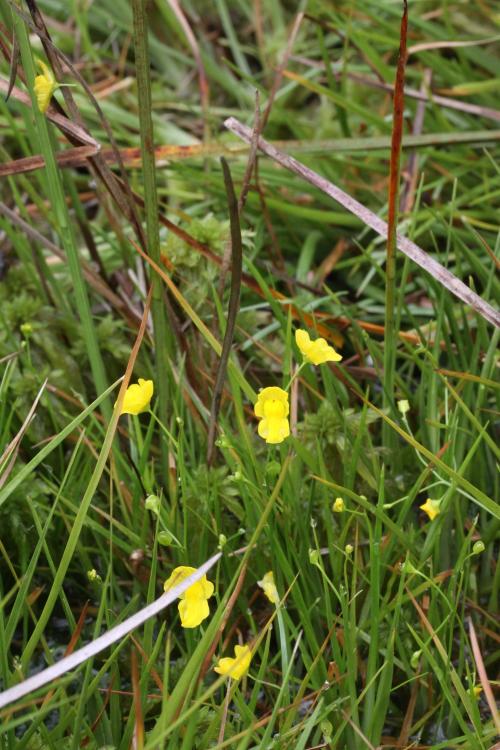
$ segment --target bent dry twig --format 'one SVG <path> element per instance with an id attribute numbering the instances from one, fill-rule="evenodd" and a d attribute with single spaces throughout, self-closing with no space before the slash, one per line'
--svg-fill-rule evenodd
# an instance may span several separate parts
<path id="1" fill-rule="evenodd" d="M 0 709 L 12 703 L 67 673 L 113 644 L 122 639 L 132 631 L 163 610 L 210 570 L 221 557 L 221 553 L 217 553 L 177 586 L 161 596 L 151 604 L 145 607 L 95 640 L 48 668 L 0 694 Z"/>
<path id="2" fill-rule="evenodd" d="M 259 138 L 258 145 L 260 150 L 275 161 L 304 179 L 331 197 L 352 213 L 357 216 L 381 236 L 387 238 L 388 228 L 387 223 L 355 199 L 338 187 L 294 158 L 278 150 L 263 138 Z M 411 240 L 397 233 L 397 248 L 431 275 L 457 297 L 471 307 L 485 319 L 496 327 L 500 327 L 500 313 L 484 300 L 453 274 Z M 251 140 L 252 131 L 232 116 L 224 122 L 225 127 L 247 143 Z"/>

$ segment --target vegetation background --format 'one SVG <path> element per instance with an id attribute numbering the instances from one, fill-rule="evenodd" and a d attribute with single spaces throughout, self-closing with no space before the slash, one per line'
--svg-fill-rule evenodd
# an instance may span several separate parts
<path id="1" fill-rule="evenodd" d="M 388 213 L 393 102 L 402 9 L 400 2 L 311 0 L 306 4 L 253 0 L 194 2 L 125 0 L 12 2 L 0 0 L 1 89 L 0 316 L 0 688 L 4 690 L 87 643 L 154 600 L 176 565 L 200 565 L 220 548 L 222 556 L 208 576 L 216 585 L 210 618 L 194 631 L 181 628 L 175 605 L 56 683 L 0 711 L 1 750 L 58 748 L 267 748 L 359 750 L 366 748 L 493 748 L 500 728 L 494 697 L 498 659 L 498 328 L 399 252 L 387 294 L 386 241 L 317 188 L 260 154 L 248 181 L 249 148 L 222 125 L 230 115 L 253 128 L 259 91 L 263 136 L 385 219 Z M 399 196 L 391 195 L 400 230 L 490 303 L 498 300 L 500 81 L 498 6 L 494 2 L 410 1 Z M 270 447 L 257 436 L 253 402 L 261 386 L 286 386 L 301 359 L 292 336 L 297 326 L 327 338 L 344 356 L 340 365 L 304 366 L 291 387 L 291 438 Z M 111 414 L 122 374 L 154 380 L 153 414 L 120 418 Z M 211 465 L 207 463 L 207 439 L 220 347 L 228 322 L 236 323 Z M 227 159 L 237 195 L 248 190 L 241 212 L 243 275 L 227 260 L 231 211 L 219 157 Z M 235 643 L 254 644 L 250 673 L 238 683 L 216 676 L 214 659 L 232 654 Z M 46 113 L 39 111 L 33 89 L 38 58 L 47 63 L 60 87 Z M 269 603 L 257 583 L 272 569 L 282 603 Z M 231 285 L 242 290 L 236 318 L 227 312 Z M 441 504 L 433 521 L 419 507 L 429 498 Z M 331 509 L 340 496 L 344 512 Z"/>

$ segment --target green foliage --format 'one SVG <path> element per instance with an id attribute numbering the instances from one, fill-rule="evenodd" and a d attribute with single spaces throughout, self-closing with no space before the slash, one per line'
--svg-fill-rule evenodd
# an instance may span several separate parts
<path id="1" fill-rule="evenodd" d="M 181 281 L 181 289 L 192 306 L 198 310 L 206 306 L 211 288 L 219 273 L 217 266 L 210 262 L 198 251 L 189 245 L 182 239 L 170 232 L 165 245 L 165 254 L 174 265 L 179 274 Z M 223 256 L 225 247 L 229 238 L 229 221 L 220 221 L 210 213 L 201 219 L 192 219 L 185 228 L 191 236 L 208 247 L 219 256 Z"/>

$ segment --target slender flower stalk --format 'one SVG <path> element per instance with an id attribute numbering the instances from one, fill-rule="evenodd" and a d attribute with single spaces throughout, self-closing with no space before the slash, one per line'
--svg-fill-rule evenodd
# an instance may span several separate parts
<path id="1" fill-rule="evenodd" d="M 308 364 L 306 360 L 304 360 L 295 370 L 292 375 L 285 389 L 283 390 L 288 391 L 289 391 L 293 383 L 299 375 L 303 368 Z"/>

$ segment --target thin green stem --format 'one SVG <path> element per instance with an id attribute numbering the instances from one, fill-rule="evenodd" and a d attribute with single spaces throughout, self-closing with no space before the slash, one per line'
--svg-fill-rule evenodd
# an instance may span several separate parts
<path id="1" fill-rule="evenodd" d="M 294 372 L 291 377 L 287 385 L 284 390 L 287 391 L 291 388 L 291 386 L 296 378 L 297 378 L 301 371 L 305 366 L 305 365 L 309 363 L 305 359 L 300 365 Z"/>
<path id="2" fill-rule="evenodd" d="M 170 432 L 156 415 L 152 410 L 149 410 L 150 415 L 159 426 L 160 428 L 165 434 L 168 440 L 172 442 L 175 447 L 178 448 L 178 443 L 177 441 Z"/>

